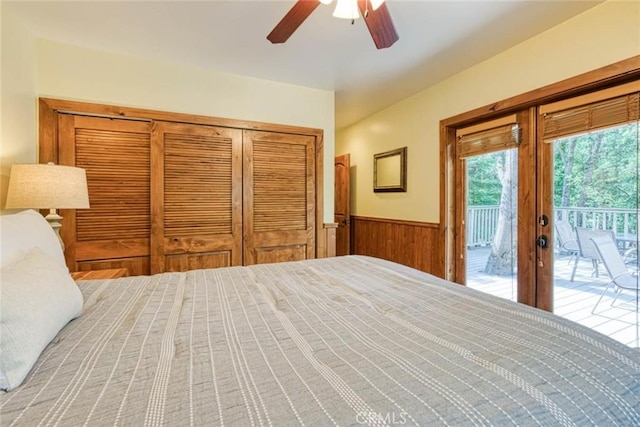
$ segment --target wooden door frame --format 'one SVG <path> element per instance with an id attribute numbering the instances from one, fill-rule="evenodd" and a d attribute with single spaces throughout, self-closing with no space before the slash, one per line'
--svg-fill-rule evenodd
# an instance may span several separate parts
<path id="1" fill-rule="evenodd" d="M 527 109 L 537 110 L 538 105 L 583 94 L 635 80 L 640 79 L 640 54 L 622 61 L 543 87 L 445 119 L 440 122 L 440 231 L 445 254 L 444 265 L 445 278 L 454 282 L 458 274 L 459 265 L 456 261 L 459 257 L 462 236 L 457 236 L 454 225 L 459 222 L 463 214 L 461 204 L 457 202 L 454 193 L 457 172 L 455 166 L 455 138 L 456 129 Z M 552 310 L 552 295 L 548 286 L 541 286 L 540 280 L 550 280 L 543 275 L 537 275 L 535 294 L 535 306 L 548 310 Z M 536 217 L 541 211 L 542 201 L 536 200 Z M 536 234 L 542 233 L 543 229 L 538 224 Z M 537 133 L 537 123 L 530 130 Z M 543 160 L 536 155 L 535 162 Z M 541 255 L 537 253 L 536 259 Z"/>
<path id="2" fill-rule="evenodd" d="M 335 229 L 324 223 L 324 135 L 323 129 L 251 121 L 230 119 L 199 115 L 178 113 L 146 109 L 48 98 L 39 98 L 39 133 L 38 137 L 39 145 L 39 163 L 53 162 L 57 164 L 59 160 L 58 154 L 57 125 L 58 113 L 65 113 L 98 116 L 112 118 L 197 124 L 252 130 L 307 135 L 315 137 L 315 173 L 316 187 L 315 191 L 316 209 L 315 214 L 316 228 L 316 258 L 325 257 L 331 255 L 331 234 Z"/>
<path id="3" fill-rule="evenodd" d="M 515 147 L 518 151 L 517 158 L 517 179 L 518 183 L 517 210 L 518 249 L 517 254 L 517 292 L 518 302 L 530 305 L 535 305 L 535 258 L 530 256 L 533 246 L 535 227 L 535 181 L 535 130 L 536 108 L 529 108 L 516 113 L 515 118 L 520 130 L 521 143 Z M 454 173 L 457 178 L 455 188 L 455 216 L 461 220 L 454 222 L 453 231 L 455 236 L 460 236 L 455 243 L 456 256 L 454 260 L 455 266 L 455 276 L 453 281 L 460 283 L 466 283 L 466 244 L 466 225 L 462 221 L 466 216 L 466 172 L 464 159 L 454 156 Z M 520 242 L 525 242 L 523 249 Z"/>

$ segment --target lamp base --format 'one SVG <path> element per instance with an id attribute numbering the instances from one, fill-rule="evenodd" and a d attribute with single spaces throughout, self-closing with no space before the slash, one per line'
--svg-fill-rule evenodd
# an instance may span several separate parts
<path id="1" fill-rule="evenodd" d="M 65 245 L 60 235 L 60 228 L 62 227 L 61 220 L 64 218 L 57 214 L 56 209 L 50 209 L 50 212 L 45 218 L 49 223 L 58 238 L 62 248 L 63 254 L 65 249 Z"/>

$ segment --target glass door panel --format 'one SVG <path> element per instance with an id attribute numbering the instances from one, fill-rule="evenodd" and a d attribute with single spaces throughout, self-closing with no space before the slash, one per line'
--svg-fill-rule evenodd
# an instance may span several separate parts
<path id="1" fill-rule="evenodd" d="M 456 282 L 492 295 L 530 305 L 536 306 L 536 275 L 535 238 L 536 192 L 535 112 L 533 107 L 511 115 L 473 124 L 455 131 L 456 143 L 453 149 L 454 165 L 453 169 L 455 209 L 451 211 L 454 236 L 452 247 L 455 261 L 451 278 Z"/>
<path id="2" fill-rule="evenodd" d="M 466 182 L 466 286 L 503 298 L 517 301 L 517 264 L 518 230 L 517 224 L 518 214 L 518 148 L 494 152 L 465 158 Z"/>
<path id="3" fill-rule="evenodd" d="M 548 149 L 552 163 L 554 237 L 552 269 L 554 313 L 600 332 L 625 344 L 636 347 L 640 344 L 639 335 L 638 289 L 639 285 L 638 268 L 639 166 L 640 150 L 638 122 L 635 122 L 551 140 Z"/>

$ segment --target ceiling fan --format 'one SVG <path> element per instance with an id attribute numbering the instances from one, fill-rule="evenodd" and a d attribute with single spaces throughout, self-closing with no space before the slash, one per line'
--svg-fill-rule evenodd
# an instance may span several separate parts
<path id="1" fill-rule="evenodd" d="M 362 14 L 368 29 L 377 48 L 381 49 L 389 47 L 395 43 L 399 38 L 384 0 L 338 0 L 333 16 L 354 20 Z M 319 5 L 320 3 L 329 4 L 333 0 L 297 0 L 295 4 L 276 26 L 266 38 L 273 43 L 284 43 Z"/>

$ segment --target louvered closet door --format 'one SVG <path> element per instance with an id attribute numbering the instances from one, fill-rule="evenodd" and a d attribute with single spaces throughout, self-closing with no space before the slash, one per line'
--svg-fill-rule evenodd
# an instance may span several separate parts
<path id="1" fill-rule="evenodd" d="M 152 272 L 174 271 L 242 265 L 242 130 L 198 125 L 156 122 L 152 134 L 152 201 L 153 220 L 152 247 Z"/>
<path id="2" fill-rule="evenodd" d="M 86 170 L 91 209 L 61 210 L 64 218 L 61 232 L 66 243 L 66 252 L 67 263 L 72 271 L 122 267 L 126 267 L 132 275 L 149 274 L 150 196 L 150 122 L 78 116 L 61 114 L 58 120 L 58 137 L 59 163 L 78 166 Z"/>
<path id="3" fill-rule="evenodd" d="M 268 132 L 244 131 L 243 145 L 244 149 L 244 243 L 245 265 L 306 259 L 315 257 L 315 138 L 311 136 L 294 135 Z"/>

